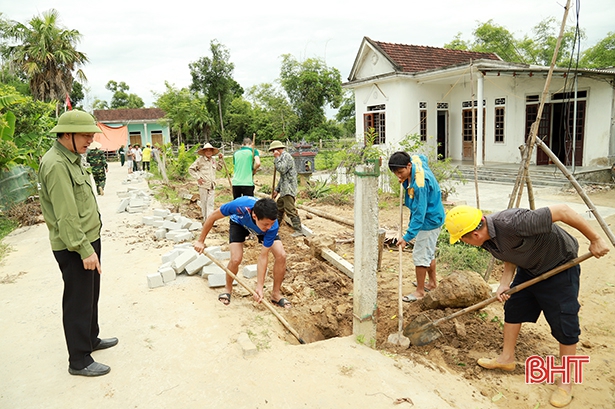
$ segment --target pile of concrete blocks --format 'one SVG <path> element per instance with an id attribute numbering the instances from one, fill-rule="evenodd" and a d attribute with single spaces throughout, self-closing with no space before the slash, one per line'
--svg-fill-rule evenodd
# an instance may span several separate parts
<path id="1" fill-rule="evenodd" d="M 172 213 L 166 209 L 154 209 L 153 216 L 144 216 L 142 219 L 143 224 L 156 227 L 155 236 L 157 240 L 167 239 L 178 243 L 193 240 L 193 232 L 201 230 L 202 226 L 200 222 L 187 218 L 178 213 Z"/>
<path id="2" fill-rule="evenodd" d="M 119 207 L 118 205 L 117 213 L 127 212 L 130 213 L 136 213 L 145 211 L 149 208 L 151 201 L 151 191 L 147 190 L 139 189 L 128 187 L 127 191 L 116 193 L 121 200 Z"/>
<path id="3" fill-rule="evenodd" d="M 156 273 L 148 274 L 147 279 L 149 288 L 156 288 L 176 279 L 177 275 L 184 274 L 191 276 L 198 275 L 208 280 L 208 284 L 210 288 L 223 287 L 225 283 L 226 272 L 209 258 L 204 254 L 198 254 L 189 243 L 183 243 L 176 246 L 162 256 L 162 263 L 159 267 Z M 217 260 L 224 261 L 230 258 L 230 251 L 222 251 L 220 246 L 206 248 L 205 252 Z M 254 265 L 252 270 L 256 271 L 256 265 Z"/>

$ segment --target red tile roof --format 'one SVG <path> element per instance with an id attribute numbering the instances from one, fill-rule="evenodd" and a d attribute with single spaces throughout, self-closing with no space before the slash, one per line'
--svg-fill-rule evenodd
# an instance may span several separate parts
<path id="1" fill-rule="evenodd" d="M 473 60 L 486 59 L 491 60 L 502 61 L 503 60 L 494 53 L 488 53 L 447 49 L 435 47 L 408 45 L 374 41 L 368 38 L 367 39 L 370 43 L 378 48 L 396 64 L 402 72 L 419 72 L 462 64 L 466 64 Z"/>
<path id="2" fill-rule="evenodd" d="M 139 109 L 120 109 L 98 110 L 94 110 L 93 113 L 96 119 L 100 122 L 116 121 L 116 122 L 139 121 L 149 121 L 161 119 L 166 115 L 162 109 L 156 108 L 141 108 Z"/>

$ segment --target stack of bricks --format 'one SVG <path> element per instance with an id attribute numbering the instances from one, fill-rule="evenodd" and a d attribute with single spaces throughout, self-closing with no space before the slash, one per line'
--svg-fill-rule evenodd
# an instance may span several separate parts
<path id="1" fill-rule="evenodd" d="M 151 193 L 145 190 L 128 187 L 126 191 L 116 193 L 121 200 L 119 207 L 118 205 L 117 213 L 127 212 L 130 213 L 135 213 L 142 212 L 148 209 L 150 205 L 151 201 Z"/>
<path id="2" fill-rule="evenodd" d="M 147 278 L 149 288 L 156 288 L 176 279 L 177 275 L 184 274 L 191 276 L 198 275 L 208 280 L 208 287 L 213 288 L 225 286 L 226 274 L 225 270 L 220 267 L 204 254 L 198 254 L 188 242 L 183 244 L 176 245 L 173 249 L 162 256 L 162 263 L 159 267 L 157 272 L 148 275 Z M 224 262 L 230 258 L 230 251 L 224 251 L 218 246 L 205 248 L 205 252 L 217 260 Z M 256 276 L 256 265 L 249 265 L 244 267 L 243 272 L 244 277 L 248 278 L 252 278 Z M 233 285 L 237 284 L 234 280 Z"/>
<path id="3" fill-rule="evenodd" d="M 157 240 L 167 239 L 179 243 L 192 240 L 194 231 L 199 231 L 202 227 L 201 223 L 185 217 L 178 213 L 172 213 L 166 209 L 154 209 L 154 212 L 152 216 L 143 216 L 142 221 L 145 225 L 149 225 L 157 228 L 155 232 L 155 236 Z"/>

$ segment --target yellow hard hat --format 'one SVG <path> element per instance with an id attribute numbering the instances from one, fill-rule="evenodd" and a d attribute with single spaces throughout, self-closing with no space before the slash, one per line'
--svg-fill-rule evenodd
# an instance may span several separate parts
<path id="1" fill-rule="evenodd" d="M 476 229 L 482 219 L 482 212 L 478 209 L 471 206 L 463 205 L 452 208 L 447 214 L 445 220 L 445 225 L 450 235 L 450 243 L 453 244 L 457 242 L 462 236 Z"/>

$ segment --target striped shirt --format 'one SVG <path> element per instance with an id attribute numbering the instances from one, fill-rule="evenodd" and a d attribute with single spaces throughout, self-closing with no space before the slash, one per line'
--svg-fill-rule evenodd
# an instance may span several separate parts
<path id="1" fill-rule="evenodd" d="M 495 258 L 515 264 L 534 276 L 538 276 L 576 257 L 578 252 L 578 241 L 559 226 L 552 222 L 552 216 L 549 208 L 545 207 L 533 211 L 528 209 L 509 209 L 485 216 L 487 226 L 490 239 L 483 243 L 482 248 L 490 252 Z"/>

